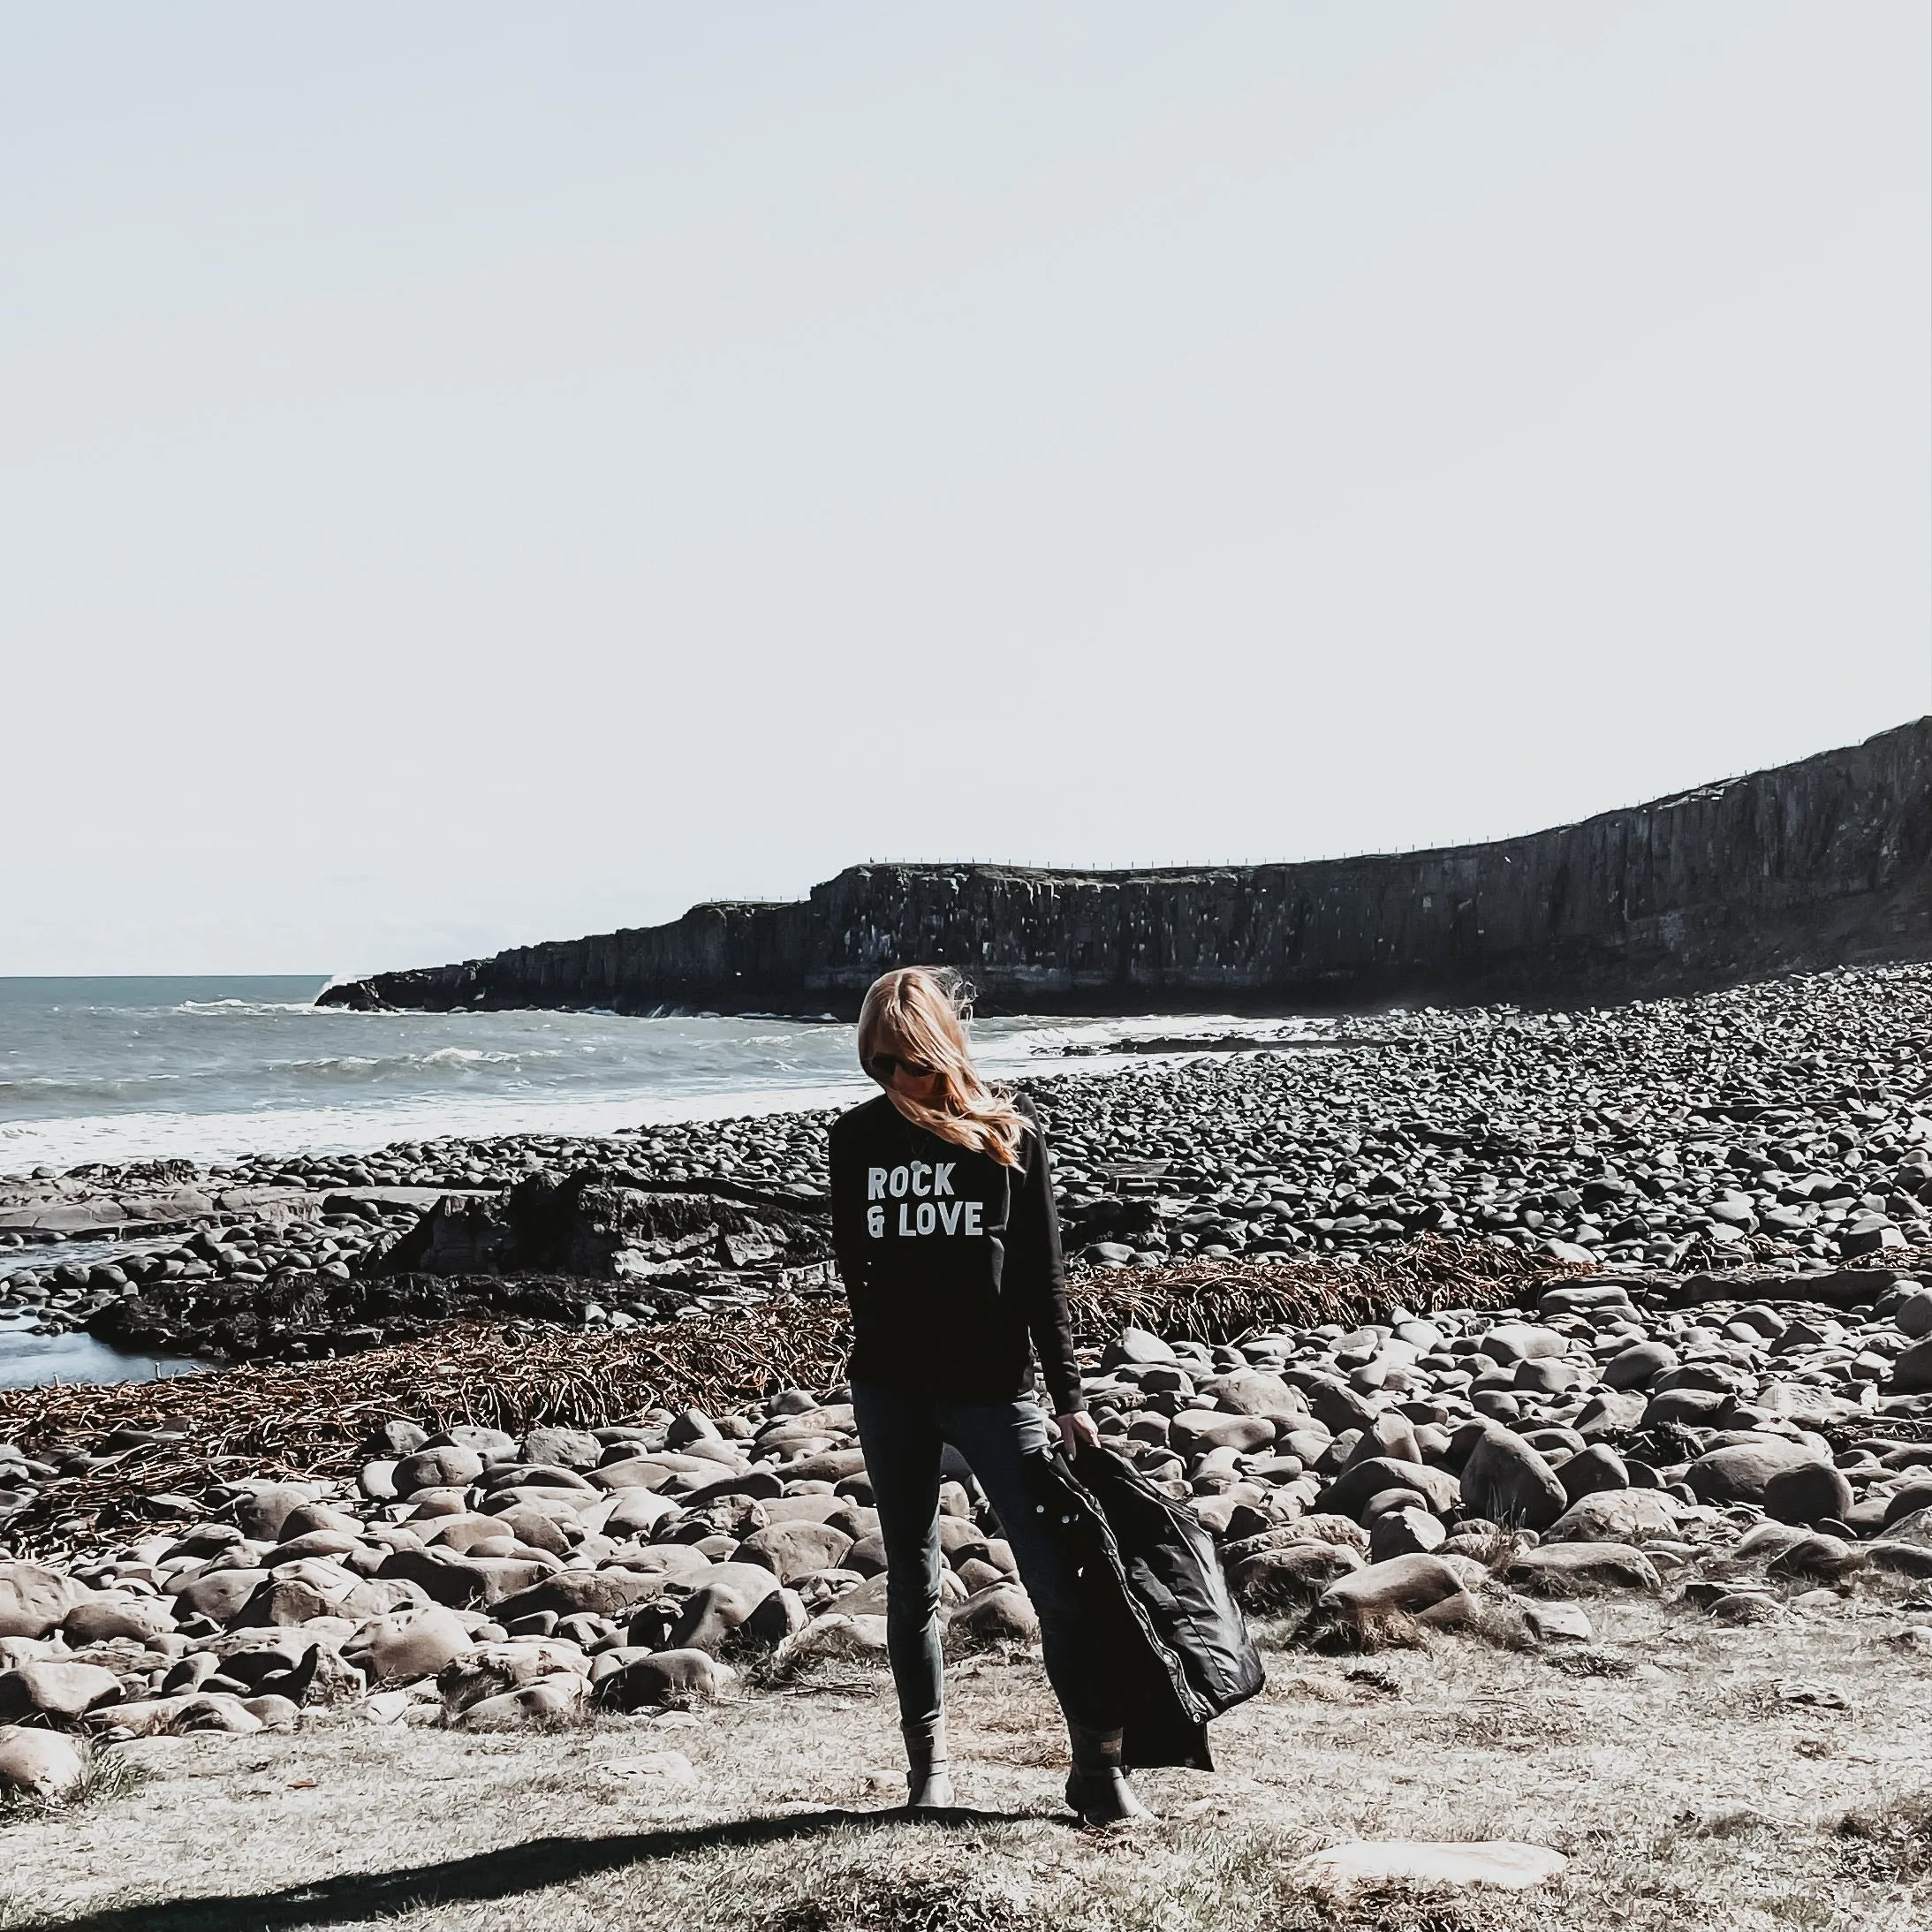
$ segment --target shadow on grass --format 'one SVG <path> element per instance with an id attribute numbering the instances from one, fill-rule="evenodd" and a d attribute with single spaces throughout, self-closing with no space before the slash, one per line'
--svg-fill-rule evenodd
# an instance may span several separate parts
<path id="1" fill-rule="evenodd" d="M 18 1932 L 281 1932 L 281 1928 L 335 1926 L 436 1905 L 507 1899 L 609 1871 L 730 1846 L 754 1847 L 820 1836 L 841 1829 L 875 1830 L 910 1822 L 903 1809 L 872 1811 L 828 1809 L 602 1837 L 546 1837 L 443 1862 L 383 1872 L 352 1874 L 266 1893 L 202 1896 L 102 1910 L 70 1918 L 35 1918 L 20 1923 Z M 921 1813 L 921 1822 L 971 1827 L 1037 1820 L 1042 1815 L 1025 1811 L 996 1812 L 962 1808 Z"/>

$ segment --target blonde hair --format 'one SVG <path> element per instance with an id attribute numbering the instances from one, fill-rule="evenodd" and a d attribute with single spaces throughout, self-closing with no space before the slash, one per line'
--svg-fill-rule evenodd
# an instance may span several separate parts
<path id="1" fill-rule="evenodd" d="M 885 1052 L 931 1067 L 943 1077 L 939 1104 L 928 1107 L 886 1086 L 887 1097 L 905 1118 L 948 1142 L 986 1155 L 1009 1168 L 1019 1165 L 1020 1140 L 1028 1123 L 1005 1090 L 989 1086 L 973 1063 L 966 1030 L 971 1016 L 968 989 L 951 970 L 912 966 L 889 972 L 873 983 L 863 1002 L 856 1036 L 860 1065 L 869 1073 L 874 1058 Z"/>

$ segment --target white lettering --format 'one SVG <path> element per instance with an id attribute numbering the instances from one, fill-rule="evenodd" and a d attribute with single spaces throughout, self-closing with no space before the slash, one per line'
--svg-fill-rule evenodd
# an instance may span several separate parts
<path id="1" fill-rule="evenodd" d="M 903 1199 L 907 1193 L 909 1178 L 908 1169 L 901 1164 L 891 1171 L 889 1180 L 889 1187 L 891 1196 L 896 1199 Z"/>
<path id="2" fill-rule="evenodd" d="M 942 1231 L 950 1236 L 958 1232 L 965 1204 L 956 1201 L 949 1204 L 941 1204 L 936 1208 Z"/>
<path id="3" fill-rule="evenodd" d="M 983 1203 L 977 1201 L 970 1201 L 963 1203 L 965 1222 L 964 1233 L 970 1237 L 977 1237 L 982 1234 L 981 1219 Z"/>
<path id="4" fill-rule="evenodd" d="M 883 1238 L 884 1233 L 884 1211 L 882 1206 L 868 1207 L 867 1213 L 867 1224 L 868 1234 L 873 1239 Z M 875 1172 L 883 1172 L 875 1169 Z"/>
<path id="5" fill-rule="evenodd" d="M 913 1231 L 908 1221 L 908 1208 L 903 1201 L 899 1208 L 898 1233 L 902 1238 L 911 1238 Z"/>
<path id="6" fill-rule="evenodd" d="M 916 1231 L 922 1236 L 931 1234 L 934 1231 L 936 1221 L 936 1206 L 928 1200 L 920 1202 L 916 1215 Z"/>
<path id="7" fill-rule="evenodd" d="M 932 1171 L 930 1164 L 915 1161 L 911 1167 L 911 1191 L 913 1195 L 922 1197 L 928 1193 L 928 1184 L 923 1177 L 930 1176 Z"/>
<path id="8" fill-rule="evenodd" d="M 953 1191 L 951 1179 L 956 1163 L 943 1163 L 934 1165 L 932 1190 L 935 1196 L 951 1196 Z"/>
<path id="9" fill-rule="evenodd" d="M 888 1171 L 882 1167 L 868 1168 L 868 1201 L 877 1201 L 884 1198 L 888 1178 Z"/>

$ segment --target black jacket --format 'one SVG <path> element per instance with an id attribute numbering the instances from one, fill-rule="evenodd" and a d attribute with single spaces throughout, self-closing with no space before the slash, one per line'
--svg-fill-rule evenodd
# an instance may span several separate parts
<path id="1" fill-rule="evenodd" d="M 1078 1556 L 1087 1619 L 1108 1659 L 1108 1674 L 1122 1697 L 1125 1762 L 1139 1768 L 1177 1765 L 1212 1769 L 1205 1728 L 1212 1718 L 1257 1693 L 1266 1681 L 1263 1667 L 1239 1610 L 1230 1595 L 1212 1539 L 1186 1504 L 1154 1489 L 1125 1459 L 1109 1449 L 1082 1451 L 1074 1465 L 1055 1453 L 1030 1459 L 1037 1507 L 1057 1511 Z"/>
<path id="2" fill-rule="evenodd" d="M 1049 1155 L 1029 1102 L 1017 1102 L 1030 1124 L 1013 1169 L 913 1126 L 883 1095 L 838 1118 L 831 1130 L 830 1153 L 834 1246 L 852 1310 L 854 1340 L 850 1376 L 914 1393 L 961 1400 L 1006 1401 L 1033 1391 L 1033 1351 L 1036 1347 L 1056 1415 L 1081 1406 L 1080 1379 L 1071 1336 Z"/>

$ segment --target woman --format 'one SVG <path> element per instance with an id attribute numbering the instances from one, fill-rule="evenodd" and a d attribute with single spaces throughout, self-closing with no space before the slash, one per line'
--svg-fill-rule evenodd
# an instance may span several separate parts
<path id="1" fill-rule="evenodd" d="M 1064 1445 L 1072 1451 L 1098 1443 L 1073 1355 L 1049 1156 L 1031 1106 L 987 1085 L 969 1056 L 963 992 L 955 977 L 913 966 L 887 974 L 868 989 L 857 1029 L 860 1065 L 885 1091 L 837 1120 L 830 1137 L 835 1247 L 853 1315 L 852 1402 L 887 1555 L 888 1640 L 907 1753 L 910 1808 L 952 1805 L 945 1738 L 939 1617 L 942 1557 L 937 1508 L 944 1444 L 963 1454 L 991 1503 L 1040 1619 L 1045 1666 L 1069 1725 L 1072 1761 L 1066 1800 L 1090 1824 L 1148 1816 L 1122 1775 L 1120 1712 L 1081 1629 L 1078 1576 L 1052 1517 L 1029 1504 L 1026 1461 L 1047 1451 L 1046 1421 L 1032 1393 L 1036 1348 Z"/>

